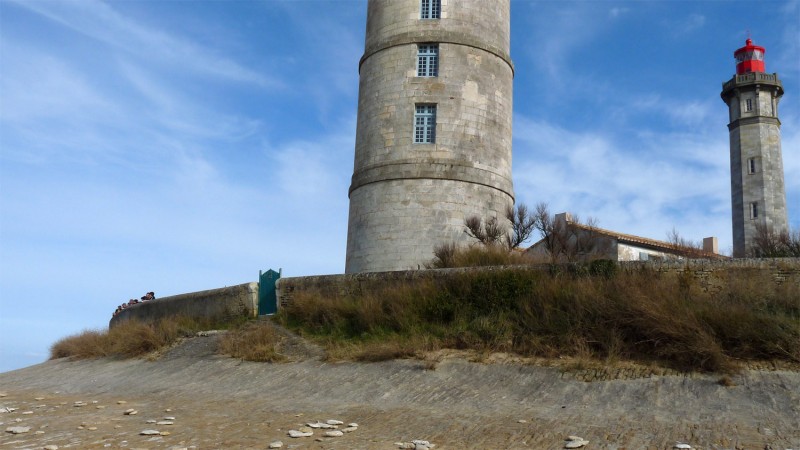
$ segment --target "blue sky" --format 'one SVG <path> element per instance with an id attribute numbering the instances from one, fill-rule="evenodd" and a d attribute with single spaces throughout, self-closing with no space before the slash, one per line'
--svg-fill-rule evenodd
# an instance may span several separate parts
<path id="1" fill-rule="evenodd" d="M 163 296 L 256 281 L 259 269 L 282 268 L 285 276 L 340 273 L 344 270 L 349 180 L 352 173 L 358 82 L 357 64 L 363 50 L 366 9 L 365 0 L 135 1 L 0 1 L 0 329 L 0 372 L 42 362 L 54 340 L 80 331 L 105 327 L 116 305 L 151 290 Z M 743 45 L 749 30 L 756 44 L 766 47 L 767 72 L 778 72 L 786 90 L 780 106 L 786 186 L 791 225 L 800 228 L 800 1 L 538 1 L 512 0 L 512 57 L 516 65 L 514 119 L 514 181 L 518 202 L 548 202 L 553 211 L 596 217 L 601 227 L 662 240 L 673 227 L 692 240 L 718 235 L 723 251 L 731 248 L 729 161 L 726 106 L 719 98 L 722 83 L 734 74 L 733 50 Z"/>

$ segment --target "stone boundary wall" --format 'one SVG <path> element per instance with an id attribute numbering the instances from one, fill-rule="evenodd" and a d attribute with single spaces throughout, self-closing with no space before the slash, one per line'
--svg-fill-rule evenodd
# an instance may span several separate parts
<path id="1" fill-rule="evenodd" d="M 384 284 L 424 279 L 438 279 L 469 272 L 515 270 L 550 271 L 551 267 L 547 264 L 447 269 L 438 269 L 365 273 L 281 278 L 277 282 L 278 308 L 288 306 L 298 292 L 309 291 L 333 296 L 354 295 Z M 779 258 L 778 259 L 680 260 L 618 262 L 619 268 L 624 271 L 651 270 L 661 273 L 683 273 L 690 274 L 699 281 L 703 289 L 714 289 L 717 284 L 743 273 L 759 273 L 763 275 L 762 281 L 779 284 L 788 282 L 800 284 L 800 258 Z"/>
<path id="2" fill-rule="evenodd" d="M 166 317 L 182 316 L 213 321 L 224 321 L 241 317 L 256 317 L 258 312 L 258 283 L 251 282 L 244 284 L 222 288 L 170 296 L 129 306 L 111 319 L 109 324 L 110 328 L 124 321 L 134 319 L 146 322 L 151 322 Z"/>

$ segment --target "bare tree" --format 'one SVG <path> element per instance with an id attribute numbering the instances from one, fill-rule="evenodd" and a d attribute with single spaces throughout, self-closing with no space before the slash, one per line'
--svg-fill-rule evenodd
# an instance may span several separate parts
<path id="1" fill-rule="evenodd" d="M 756 233 L 753 243 L 754 244 L 750 251 L 750 256 L 764 258 L 787 257 L 800 257 L 800 231 L 791 232 L 785 231 L 776 234 L 773 229 L 763 224 L 756 224 Z"/>
<path id="2" fill-rule="evenodd" d="M 682 236 L 678 230 L 673 226 L 672 230 L 667 233 L 667 241 L 673 249 L 684 254 L 691 255 L 700 255 L 705 253 L 702 241 L 693 241 Z"/>
<path id="3" fill-rule="evenodd" d="M 504 228 L 500 226 L 496 217 L 490 217 L 485 222 L 478 216 L 470 216 L 465 219 L 465 228 L 464 232 L 469 236 L 475 239 L 483 245 L 495 245 L 505 236 L 506 232 Z"/>
<path id="4" fill-rule="evenodd" d="M 509 205 L 506 210 L 506 217 L 511 224 L 510 232 L 506 236 L 506 242 L 509 249 L 515 249 L 530 239 L 531 236 L 536 229 L 536 216 L 529 213 L 527 205 L 521 203 L 516 207 Z"/>
<path id="5" fill-rule="evenodd" d="M 551 262 L 558 262 L 562 261 L 573 262 L 579 259 L 590 259 L 603 256 L 609 251 L 610 240 L 602 238 L 597 229 L 597 221 L 591 217 L 583 224 L 577 216 L 570 218 L 565 216 L 563 220 L 558 219 L 550 213 L 548 205 L 544 203 L 538 203 L 534 215 L 535 223 L 534 228 L 539 231 L 545 251 L 549 255 Z"/>

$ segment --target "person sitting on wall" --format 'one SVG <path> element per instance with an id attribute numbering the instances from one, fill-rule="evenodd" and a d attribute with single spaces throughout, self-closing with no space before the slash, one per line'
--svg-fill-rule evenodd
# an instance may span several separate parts
<path id="1" fill-rule="evenodd" d="M 149 292 L 142 296 L 141 299 L 143 301 L 155 300 L 155 297 L 154 292 Z"/>

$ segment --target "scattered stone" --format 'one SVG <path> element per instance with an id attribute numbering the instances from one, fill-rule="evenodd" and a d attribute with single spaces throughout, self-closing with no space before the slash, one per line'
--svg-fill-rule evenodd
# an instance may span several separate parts
<path id="1" fill-rule="evenodd" d="M 52 445 L 47 445 L 43 447 L 42 446 L 43 450 L 57 450 L 59 449 L 58 445 L 56 445 L 50 444 Z"/>
<path id="2" fill-rule="evenodd" d="M 523 419 L 521 419 L 517 421 L 518 423 L 523 424 L 527 423 L 527 420 Z"/>
<path id="3" fill-rule="evenodd" d="M 676 443 L 673 447 L 675 449 L 692 449 L 692 447 L 688 444 L 682 443 L 678 442 L 680 443 Z"/>
<path id="4" fill-rule="evenodd" d="M 32 415 L 33 413 L 33 411 L 26 411 L 21 413 L 23 415 Z"/>
<path id="5" fill-rule="evenodd" d="M 176 420 L 175 417 L 171 416 L 166 416 L 168 417 L 164 417 L 163 420 L 167 420 L 172 421 Z"/>
<path id="6" fill-rule="evenodd" d="M 275 441 L 271 443 L 270 443 L 268 447 L 270 449 L 278 449 L 283 447 L 283 442 L 281 441 Z"/>
<path id="7" fill-rule="evenodd" d="M 145 421 L 147 422 L 145 423 L 150 424 L 154 424 L 158 421 L 154 419 L 150 419 Z"/>
<path id="8" fill-rule="evenodd" d="M 589 442 L 581 437 L 572 435 L 567 437 L 565 445 L 565 449 L 575 449 L 580 448 L 586 446 Z"/>
<path id="9" fill-rule="evenodd" d="M 95 400 L 95 401 L 90 402 L 93 404 L 95 404 L 99 403 L 99 402 Z"/>
<path id="10" fill-rule="evenodd" d="M 15 422 L 17 423 L 22 422 L 22 419 L 20 418 L 15 418 L 14 421 Z"/>
<path id="11" fill-rule="evenodd" d="M 40 435 L 45 434 L 45 432 L 41 430 L 38 430 L 33 433 L 36 435 Z"/>
<path id="12" fill-rule="evenodd" d="M 166 410 L 165 408 L 165 412 L 172 412 L 172 409 L 171 408 L 167 408 Z"/>
<path id="13" fill-rule="evenodd" d="M 41 401 L 45 399 L 44 397 L 35 397 L 34 400 L 39 401 Z"/>
<path id="14" fill-rule="evenodd" d="M 87 403 L 82 401 L 77 401 L 72 405 L 75 407 L 82 407 L 87 405 Z"/>
<path id="15" fill-rule="evenodd" d="M 396 442 L 395 445 L 399 447 L 401 449 L 411 449 L 415 448 L 415 444 L 408 442 Z"/>
<path id="16" fill-rule="evenodd" d="M 298 431 L 305 433 L 313 433 L 313 429 L 310 427 L 305 426 L 299 428 Z"/>
<path id="17" fill-rule="evenodd" d="M 17 410 L 17 408 L 7 407 L 4 407 L 0 408 L 0 413 L 8 413 L 13 412 Z"/>
<path id="18" fill-rule="evenodd" d="M 158 434 L 161 436 L 169 436 L 171 433 L 168 431 L 162 431 Z"/>
<path id="19" fill-rule="evenodd" d="M 97 427 L 93 426 L 92 427 L 88 427 L 88 430 L 91 431 L 96 431 L 97 429 Z"/>
<path id="20" fill-rule="evenodd" d="M 19 434 L 26 433 L 30 431 L 31 427 L 25 427 L 18 426 L 14 427 L 7 427 L 5 431 L 9 433 L 15 434 Z"/>
<path id="21" fill-rule="evenodd" d="M 123 400 L 119 400 L 118 399 L 117 404 L 122 405 L 127 403 L 127 402 Z"/>
<path id="22" fill-rule="evenodd" d="M 349 422 L 348 427 L 355 427 L 357 428 L 359 426 L 358 423 L 350 423 Z"/>
<path id="23" fill-rule="evenodd" d="M 333 431 L 328 431 L 323 434 L 327 437 L 339 437 L 343 436 L 344 433 L 342 431 L 338 430 L 331 430 Z"/>
<path id="24" fill-rule="evenodd" d="M 104 409 L 107 407 L 103 405 L 98 405 L 97 404 L 96 409 Z"/>
<path id="25" fill-rule="evenodd" d="M 313 432 L 303 432 L 296 430 L 289 430 L 288 435 L 293 438 L 295 438 L 308 437 L 313 435 Z"/>
<path id="26" fill-rule="evenodd" d="M 124 415 L 134 415 L 138 414 L 138 411 L 134 409 L 129 409 L 124 412 Z"/>
<path id="27" fill-rule="evenodd" d="M 147 429 L 142 431 L 138 434 L 143 435 L 160 435 L 160 432 L 157 430 Z"/>
<path id="28" fill-rule="evenodd" d="M 298 413 L 300 414 L 296 414 L 295 417 L 301 417 L 305 414 L 302 413 Z"/>
<path id="29" fill-rule="evenodd" d="M 162 420 L 164 421 L 159 421 L 155 424 L 160 425 L 172 425 L 175 423 L 172 421 Z"/>
<path id="30" fill-rule="evenodd" d="M 334 429 L 338 428 L 337 425 L 334 425 L 326 423 L 318 422 L 314 422 L 316 423 L 307 423 L 307 426 L 317 429 Z"/>
<path id="31" fill-rule="evenodd" d="M 0 392 L 0 398 L 8 396 L 7 395 L 7 393 L 5 392 Z"/>
<path id="32" fill-rule="evenodd" d="M 325 422 L 329 425 L 342 425 L 344 422 L 338 420 L 330 419 Z"/>
<path id="33" fill-rule="evenodd" d="M 341 431 L 345 433 L 349 433 L 357 430 L 359 428 L 355 427 L 345 427 L 347 428 L 343 428 Z"/>

